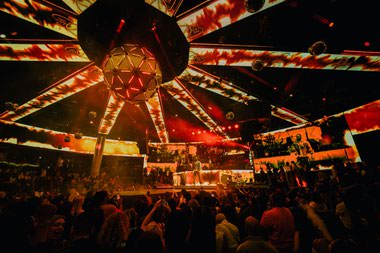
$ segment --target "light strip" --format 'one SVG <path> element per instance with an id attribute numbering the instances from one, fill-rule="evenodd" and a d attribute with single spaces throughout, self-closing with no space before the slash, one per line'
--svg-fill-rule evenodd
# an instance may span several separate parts
<path id="1" fill-rule="evenodd" d="M 40 95 L 33 99 L 18 107 L 16 111 L 7 111 L 1 115 L 0 114 L 0 119 L 11 121 L 16 121 L 37 111 L 70 96 L 99 83 L 99 82 L 103 81 L 103 75 L 101 69 L 100 69 L 92 63 L 84 68 L 74 73 L 62 80 L 56 83 L 50 88 L 46 91 Z"/>
<path id="2" fill-rule="evenodd" d="M 200 104 L 191 94 L 184 86 L 178 78 L 176 78 L 172 81 L 161 85 L 175 98 L 184 106 L 194 115 L 199 119 L 210 129 L 223 136 L 227 139 L 229 139 L 228 135 L 224 132 L 220 126 L 210 117 Z"/>
<path id="3" fill-rule="evenodd" d="M 114 96 L 110 93 L 108 100 L 107 107 L 103 117 L 102 118 L 99 127 L 98 133 L 101 134 L 108 135 L 116 121 L 119 114 L 123 107 L 125 103 L 124 101 L 119 100 Z"/>
<path id="4" fill-rule="evenodd" d="M 0 11 L 4 12 L 30 22 L 73 38 L 77 39 L 77 19 L 57 8 L 50 6 L 45 5 L 33 0 L 2 0 L 2 3 L 0 5 Z"/>
<path id="5" fill-rule="evenodd" d="M 189 42 L 219 29 L 227 26 L 257 13 L 281 3 L 286 0 L 266 0 L 265 3 L 261 9 L 254 12 L 248 12 L 245 7 L 245 0 L 220 0 L 216 1 L 211 1 L 208 5 L 196 8 L 185 15 L 180 17 L 177 22 L 180 28 Z"/>
<path id="6" fill-rule="evenodd" d="M 175 15 L 181 5 L 183 1 L 184 0 L 145 0 L 145 4 L 146 3 L 150 5 L 164 13 L 171 17 Z"/>
<path id="7" fill-rule="evenodd" d="M 380 72 L 380 56 L 356 55 L 322 54 L 318 56 L 314 56 L 308 53 L 272 51 L 258 50 L 222 48 L 195 46 L 191 46 L 189 56 L 189 64 L 213 65 L 222 66 L 234 66 L 251 67 L 253 62 L 257 60 L 263 61 L 264 67 L 279 68 L 295 68 L 314 69 L 337 70 L 366 71 L 371 71 Z"/>
<path id="8" fill-rule="evenodd" d="M 37 61 L 60 62 L 90 62 L 89 58 L 78 44 L 20 44 L 0 44 L 0 61 Z"/>
<path id="9" fill-rule="evenodd" d="M 207 72 L 200 69 L 191 65 L 181 74 L 180 78 L 184 79 L 197 86 L 205 89 L 228 98 L 232 99 L 239 102 L 247 104 L 251 100 L 259 100 L 259 99 L 246 93 L 245 91 L 234 85 L 216 77 Z M 271 105 L 271 114 L 274 116 L 289 122 L 293 124 L 297 124 L 306 123 L 307 121 L 305 118 L 285 108 L 282 108 Z"/>
<path id="10" fill-rule="evenodd" d="M 78 14 L 80 14 L 88 8 L 97 1 L 95 0 L 61 0 L 65 3 L 73 10 Z"/>
<path id="11" fill-rule="evenodd" d="M 0 143 L 6 143 L 33 147 L 50 149 L 63 151 L 67 151 L 86 154 L 93 154 L 95 149 L 96 141 L 95 137 L 84 136 L 80 139 L 76 139 L 74 134 L 60 132 L 18 123 L 0 120 L 0 125 L 2 130 L 0 138 Z M 104 150 L 104 155 L 123 156 L 141 156 L 136 142 L 107 139 L 105 143 Z M 71 141 L 64 141 L 68 136 Z"/>
<path id="12" fill-rule="evenodd" d="M 169 138 L 166 127 L 164 119 L 163 110 L 162 104 L 160 99 L 159 90 L 157 90 L 157 91 L 147 102 L 146 100 L 146 105 L 156 129 L 159 138 L 162 143 L 167 143 L 169 142 Z"/>

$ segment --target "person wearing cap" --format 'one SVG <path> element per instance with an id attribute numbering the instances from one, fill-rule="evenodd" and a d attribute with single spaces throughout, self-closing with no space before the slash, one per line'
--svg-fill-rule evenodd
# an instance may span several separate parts
<path id="1" fill-rule="evenodd" d="M 228 221 L 223 213 L 218 213 L 215 218 L 216 224 L 215 231 L 216 229 L 216 253 L 233 253 L 235 252 L 240 240 L 239 231 L 237 227 L 233 224 Z"/>

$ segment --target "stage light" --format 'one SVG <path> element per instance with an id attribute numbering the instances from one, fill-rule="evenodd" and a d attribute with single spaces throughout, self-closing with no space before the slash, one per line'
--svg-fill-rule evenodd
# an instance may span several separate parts
<path id="1" fill-rule="evenodd" d="M 162 80 L 161 70 L 160 69 L 158 63 L 153 55 L 145 48 L 138 45 L 128 44 L 124 44 L 123 46 L 114 48 L 106 58 L 103 70 L 104 74 L 104 81 L 107 87 L 113 95 L 122 100 L 137 104 L 140 102 L 144 102 L 154 95 Z"/>
<path id="2" fill-rule="evenodd" d="M 225 130 L 227 129 L 224 127 L 222 127 L 223 132 Z"/>
<path id="3" fill-rule="evenodd" d="M 18 104 L 10 102 L 6 102 L 5 104 L 5 108 L 10 111 L 15 111 L 17 109 L 18 105 Z"/>
<path id="4" fill-rule="evenodd" d="M 265 3 L 265 0 L 245 0 L 244 2 L 245 10 L 246 8 L 247 12 L 254 13 L 259 11 L 260 10 L 261 10 Z"/>
<path id="5" fill-rule="evenodd" d="M 308 51 L 311 55 L 316 56 L 325 53 L 327 49 L 327 46 L 325 42 L 321 41 L 318 41 L 316 42 L 308 48 Z"/>
<path id="6" fill-rule="evenodd" d="M 199 134 L 201 134 L 201 131 L 196 132 Z"/>
<path id="7" fill-rule="evenodd" d="M 88 114 L 91 119 L 95 119 L 97 117 L 97 113 L 94 111 L 90 111 L 89 114 Z"/>
<path id="8" fill-rule="evenodd" d="M 192 132 L 192 135 L 195 135 L 195 132 Z"/>
<path id="9" fill-rule="evenodd" d="M 237 125 L 236 123 L 234 126 L 235 129 L 238 129 L 239 127 L 238 123 Z"/>
<path id="10" fill-rule="evenodd" d="M 369 47 L 370 46 L 370 42 L 367 41 L 363 43 L 365 45 L 363 46 Z"/>
<path id="11" fill-rule="evenodd" d="M 4 34 L 0 34 L 0 38 L 3 39 L 5 39 L 7 36 Z"/>
<path id="12" fill-rule="evenodd" d="M 261 71 L 264 67 L 264 62 L 262 60 L 258 59 L 257 59 L 253 61 L 251 65 L 252 69 L 252 70 L 257 71 Z"/>
<path id="13" fill-rule="evenodd" d="M 234 113 L 231 111 L 230 111 L 225 115 L 227 116 L 225 116 L 227 120 L 233 120 L 235 117 Z"/>
<path id="14" fill-rule="evenodd" d="M 233 127 L 229 126 L 228 125 L 228 129 L 231 129 Z"/>
<path id="15" fill-rule="evenodd" d="M 74 134 L 75 139 L 81 139 L 83 137 L 83 133 L 77 132 Z"/>

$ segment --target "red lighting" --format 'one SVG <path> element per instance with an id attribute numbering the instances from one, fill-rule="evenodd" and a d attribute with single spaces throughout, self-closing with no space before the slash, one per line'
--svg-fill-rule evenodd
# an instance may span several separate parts
<path id="1" fill-rule="evenodd" d="M 239 127 L 238 123 L 237 125 L 236 123 L 234 126 L 235 129 L 238 129 Z"/>
<path id="2" fill-rule="evenodd" d="M 125 23 L 125 20 L 123 19 L 121 19 L 118 26 L 117 31 L 117 33 L 121 33 L 120 32 L 123 27 Z"/>
<path id="3" fill-rule="evenodd" d="M 222 130 L 225 130 L 227 128 L 223 127 L 222 126 Z"/>
<path id="4" fill-rule="evenodd" d="M 331 28 L 334 27 L 335 23 L 334 25 L 334 22 L 330 22 L 328 26 Z"/>
<path id="5" fill-rule="evenodd" d="M 192 135 L 195 135 L 195 132 L 192 132 Z"/>
<path id="6" fill-rule="evenodd" d="M 231 129 L 233 127 L 229 126 L 228 125 L 228 129 Z"/>
<path id="7" fill-rule="evenodd" d="M 323 102 L 326 102 L 326 98 L 324 96 L 322 99 Z"/>
<path id="8" fill-rule="evenodd" d="M 370 46 L 370 42 L 367 41 L 363 43 L 365 45 L 363 46 L 369 47 Z"/>

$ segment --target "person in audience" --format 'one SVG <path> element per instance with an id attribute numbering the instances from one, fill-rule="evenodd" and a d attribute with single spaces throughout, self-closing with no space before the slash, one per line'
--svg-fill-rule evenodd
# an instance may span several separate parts
<path id="1" fill-rule="evenodd" d="M 245 228 L 247 236 L 243 241 L 238 247 L 236 251 L 236 253 L 251 253 L 255 252 L 266 253 L 279 253 L 277 252 L 279 251 L 266 241 L 263 238 L 261 234 L 261 229 L 259 223 L 259 222 L 255 217 L 251 216 L 250 216 L 246 218 L 245 223 Z"/>
<path id="2" fill-rule="evenodd" d="M 295 225 L 293 216 L 289 208 L 285 207 L 286 201 L 285 195 L 282 191 L 276 190 L 271 196 L 270 201 L 271 209 L 264 212 L 260 221 L 260 225 L 263 229 L 268 238 L 269 242 L 281 253 L 291 253 L 293 250 L 293 246 L 295 229 Z"/>
<path id="3" fill-rule="evenodd" d="M 113 252 L 118 253 L 123 251 L 127 241 L 129 233 L 130 233 L 129 220 L 128 216 L 123 212 L 119 211 L 109 215 L 105 220 L 99 232 L 97 240 L 98 244 L 104 252 Z"/>
<path id="4" fill-rule="evenodd" d="M 216 252 L 219 253 L 233 253 L 235 252 L 237 247 L 240 240 L 239 231 L 237 227 L 233 224 L 227 221 L 226 216 L 222 213 L 218 213 L 215 218 L 216 224 Z"/>

